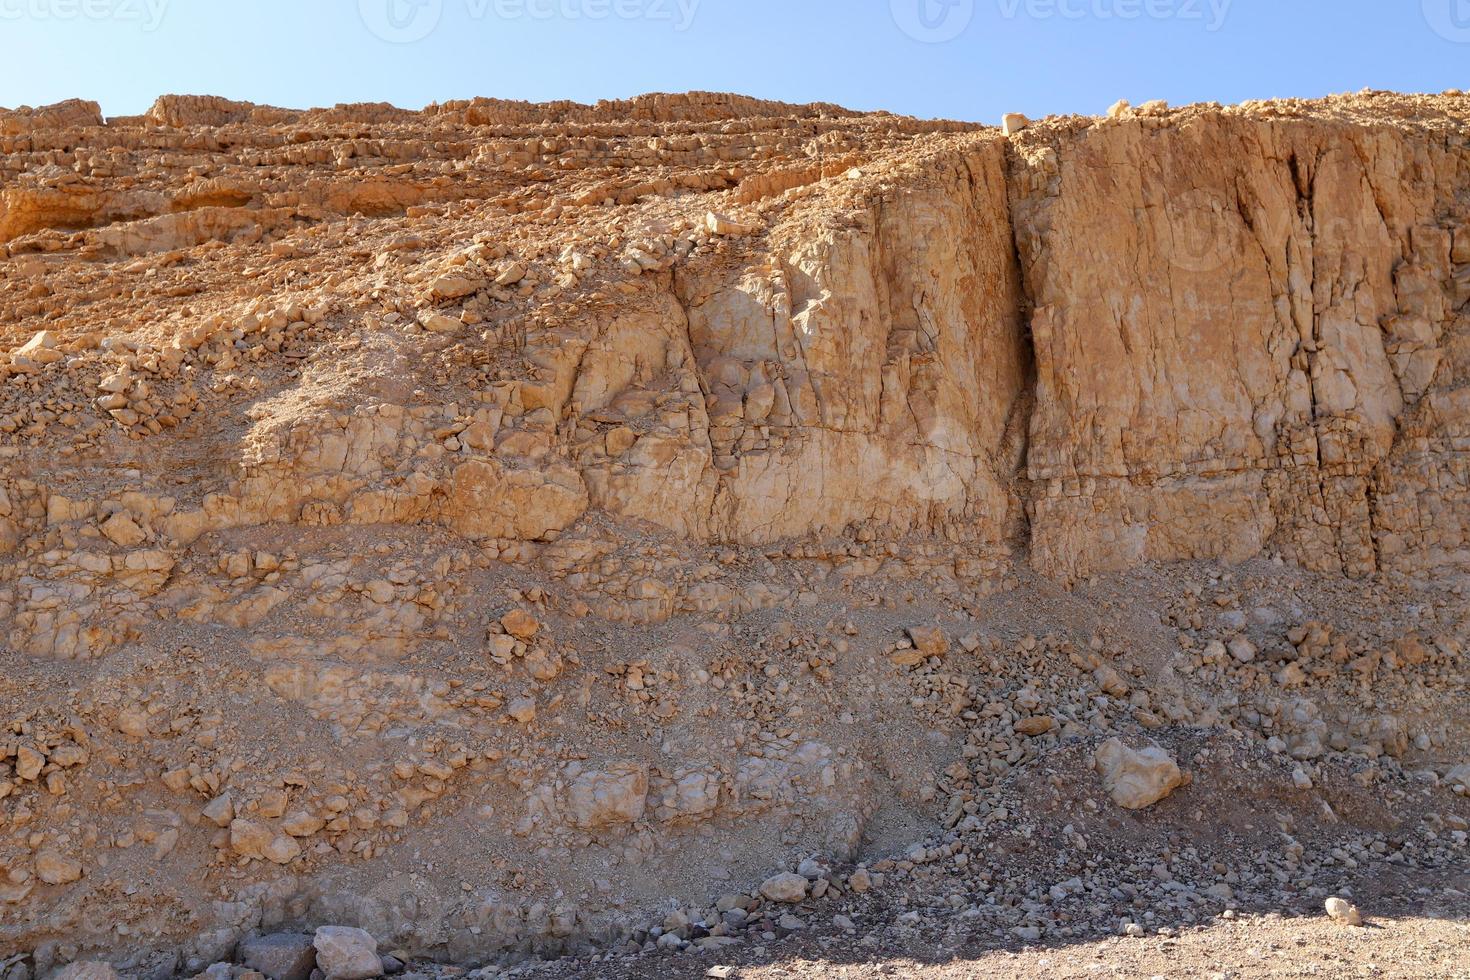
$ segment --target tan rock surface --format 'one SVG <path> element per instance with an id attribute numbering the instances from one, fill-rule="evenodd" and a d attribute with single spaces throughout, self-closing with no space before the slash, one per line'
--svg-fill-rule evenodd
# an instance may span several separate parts
<path id="1" fill-rule="evenodd" d="M 1470 519 L 1470 98 L 1446 94 L 1135 110 L 990 128 L 692 92 L 586 106 L 473 100 L 412 112 L 374 104 L 301 111 L 169 95 L 143 116 L 104 121 L 91 102 L 0 113 L 0 980 L 20 980 L 107 955 L 129 976 L 200 975 L 253 935 L 362 927 L 383 949 L 455 964 L 551 955 L 724 950 L 881 916 L 907 937 L 940 908 L 936 929 L 1029 944 L 1196 922 L 1223 899 L 1311 908 L 1355 873 L 1435 874 L 1463 859 Z M 1197 777 L 1183 805 L 1119 812 L 1097 788 L 1093 753 L 1110 739 L 1152 739 Z"/>
<path id="2" fill-rule="evenodd" d="M 1027 474 L 1035 482 L 1034 559 L 1060 574 L 1126 566 L 1139 560 L 1216 557 L 1236 561 L 1270 548 L 1307 567 L 1357 574 L 1465 561 L 1465 479 L 1454 446 L 1463 438 L 1467 269 L 1452 257 L 1451 237 L 1469 221 L 1460 192 L 1464 145 L 1434 134 L 1461 131 L 1463 119 L 1432 115 L 1387 128 L 1362 126 L 1346 111 L 1180 110 L 1162 120 L 1129 118 L 1048 129 L 1021 137 L 1011 186 L 1035 337 L 1038 385 Z"/>
<path id="3" fill-rule="evenodd" d="M 1118 806 L 1132 810 L 1145 809 L 1163 800 L 1183 783 L 1183 776 L 1176 762 L 1159 745 L 1151 744 L 1135 748 L 1115 738 L 1100 745 L 1093 760 L 1104 788 Z"/>

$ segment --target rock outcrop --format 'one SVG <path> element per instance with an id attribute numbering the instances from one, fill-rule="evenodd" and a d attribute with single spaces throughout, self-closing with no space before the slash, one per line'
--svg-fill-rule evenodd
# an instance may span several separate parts
<path id="1" fill-rule="evenodd" d="M 1035 491 L 1033 558 L 1060 575 L 1191 556 L 1240 560 L 1270 548 L 1305 567 L 1363 575 L 1386 568 L 1408 571 L 1466 560 L 1464 440 L 1470 421 L 1465 357 L 1470 269 L 1462 262 L 1470 235 L 1464 193 L 1465 141 L 1444 123 L 1388 128 L 1298 110 L 1186 112 L 1176 120 L 1134 116 L 1025 134 L 1016 141 L 1021 179 L 1012 183 L 1018 241 L 1031 301 L 1038 381 L 1027 470 Z"/>
<path id="2" fill-rule="evenodd" d="M 1464 776 L 1466 573 L 1470 568 L 1470 98 L 1385 95 L 1227 107 L 1118 106 L 1107 118 L 1024 121 L 993 129 L 693 92 L 587 106 L 472 100 L 412 112 L 375 104 L 297 111 L 198 97 L 163 97 L 145 116 L 105 120 L 91 102 L 0 113 L 0 952 L 4 980 L 110 955 L 126 975 L 196 974 L 235 955 L 284 975 L 369 976 L 379 948 L 461 962 L 648 943 L 662 948 L 801 927 L 801 907 L 879 889 L 883 871 L 830 869 L 866 856 L 874 826 L 972 834 L 1021 825 L 1009 793 L 1039 760 L 1117 737 L 1097 760 L 1121 806 L 1211 790 L 1208 768 L 1190 785 L 1162 749 L 1135 759 L 1124 745 L 1226 727 L 1288 763 L 1301 793 L 1355 764 L 1359 781 L 1431 787 L 1455 806 Z M 970 867 L 953 838 L 897 863 Z M 1017 918 L 996 935 L 1041 936 L 1044 924 Z M 636 924 L 655 908 L 673 924 L 654 936 Z"/>

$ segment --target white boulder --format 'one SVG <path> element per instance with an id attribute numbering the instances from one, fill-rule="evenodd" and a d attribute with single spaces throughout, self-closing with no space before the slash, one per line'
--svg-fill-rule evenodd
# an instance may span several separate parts
<path id="1" fill-rule="evenodd" d="M 382 974 L 382 964 L 377 952 L 377 941 L 366 931 L 355 928 L 328 926 L 317 930 L 314 937 L 317 967 L 322 970 L 327 980 L 370 980 Z"/>
<path id="2" fill-rule="evenodd" d="M 1103 786 L 1117 805 L 1127 809 L 1140 810 L 1155 804 L 1168 796 L 1183 783 L 1183 775 L 1177 764 L 1164 749 L 1152 743 L 1141 749 L 1130 748 L 1121 739 L 1113 738 L 1099 747 L 1094 755 L 1094 767 L 1102 778 Z"/>

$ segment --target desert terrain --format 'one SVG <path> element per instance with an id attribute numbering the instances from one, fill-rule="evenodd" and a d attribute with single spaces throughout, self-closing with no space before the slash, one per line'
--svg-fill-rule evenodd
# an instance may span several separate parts
<path id="1" fill-rule="evenodd" d="M 1118 103 L 1105 115 L 977 125 L 693 92 L 587 105 L 476 99 L 410 111 L 379 104 L 296 111 L 196 96 L 162 96 L 144 116 L 107 118 L 89 101 L 0 114 L 0 980 L 586 977 L 1470 977 L 1470 96 L 1455 91 L 1179 107 Z"/>

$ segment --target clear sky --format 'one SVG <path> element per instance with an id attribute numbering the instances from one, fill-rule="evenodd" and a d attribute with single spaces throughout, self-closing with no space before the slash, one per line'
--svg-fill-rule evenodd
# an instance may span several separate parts
<path id="1" fill-rule="evenodd" d="M 616 98 L 652 91 L 718 90 L 797 102 L 817 101 L 917 115 L 995 122 L 1003 112 L 1099 114 L 1116 99 L 1233 102 L 1256 97 L 1313 96 L 1371 88 L 1425 91 L 1470 87 L 1470 0 L 0 0 L 0 106 L 40 105 L 71 97 L 95 98 L 109 115 L 141 112 L 161 93 L 211 94 L 292 108 L 380 100 L 406 107 L 479 95 L 531 100 Z"/>

